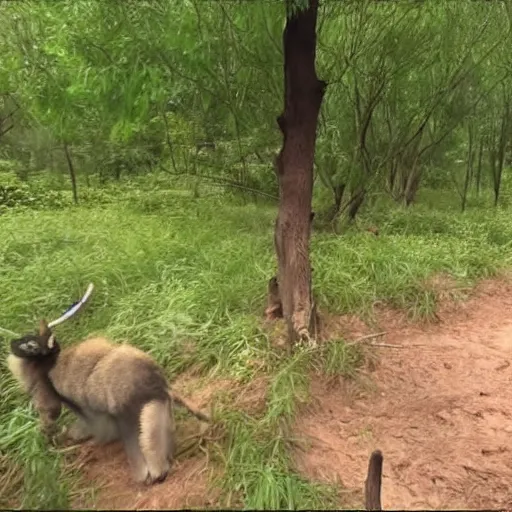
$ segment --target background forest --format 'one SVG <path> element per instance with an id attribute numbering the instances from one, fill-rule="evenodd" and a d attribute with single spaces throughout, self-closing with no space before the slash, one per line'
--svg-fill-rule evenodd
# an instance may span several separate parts
<path id="1" fill-rule="evenodd" d="M 276 272 L 273 232 L 279 197 L 274 162 L 283 140 L 275 119 L 283 109 L 283 30 L 286 20 L 284 0 L 231 1 L 163 0 L 111 2 L 94 0 L 30 1 L 0 1 L 0 327 L 20 334 L 34 329 L 39 318 L 55 319 L 93 283 L 96 287 L 91 303 L 79 317 L 60 326 L 58 335 L 65 345 L 96 332 L 132 342 L 152 354 L 166 370 L 192 396 L 202 388 L 230 381 L 213 393 L 218 423 L 205 448 L 191 457 L 208 458 L 207 482 L 220 492 L 209 505 L 254 508 L 323 508 L 360 505 L 359 493 L 341 492 L 342 486 L 310 480 L 297 470 L 291 452 L 293 419 L 307 399 L 311 379 L 337 375 L 354 382 L 372 354 L 338 336 L 316 350 L 305 348 L 289 356 L 274 341 L 283 335 L 279 325 L 263 324 L 267 281 Z M 316 70 L 327 86 L 319 115 L 314 168 L 312 256 L 314 292 L 323 315 L 357 314 L 371 322 L 377 302 L 405 310 L 412 320 L 434 320 L 439 294 L 429 278 L 448 273 L 461 288 L 511 267 L 512 67 L 512 3 L 508 1 L 324 1 L 318 8 Z M 38 431 L 37 417 L 3 365 L 0 405 L 0 505 L 61 509 L 98 503 L 90 483 L 85 481 L 72 453 L 47 446 Z M 262 398 L 239 400 L 251 386 L 263 389 Z M 5 356 L 11 335 L 0 330 Z"/>

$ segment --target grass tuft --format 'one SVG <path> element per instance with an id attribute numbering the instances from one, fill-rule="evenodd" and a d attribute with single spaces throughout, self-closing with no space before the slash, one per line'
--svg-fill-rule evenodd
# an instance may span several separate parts
<path id="1" fill-rule="evenodd" d="M 363 350 L 359 345 L 347 343 L 343 340 L 332 340 L 324 345 L 323 358 L 323 372 L 329 376 L 339 375 L 348 378 L 355 378 L 358 369 L 363 364 L 364 360 Z"/>
<path id="2" fill-rule="evenodd" d="M 263 418 L 254 419 L 244 414 L 231 416 L 227 429 L 227 445 L 225 451 L 228 455 L 224 460 L 225 470 L 222 481 L 227 507 L 237 505 L 249 509 L 293 509 L 302 508 L 315 509 L 338 508 L 338 492 L 335 487 L 307 481 L 294 472 L 290 454 L 291 433 L 290 428 L 297 409 L 298 402 L 306 402 L 309 386 L 308 369 L 313 353 L 310 349 L 300 350 L 288 361 L 283 361 L 277 370 L 269 387 L 266 413 Z M 241 503 L 236 501 L 241 496 L 246 498 Z"/>

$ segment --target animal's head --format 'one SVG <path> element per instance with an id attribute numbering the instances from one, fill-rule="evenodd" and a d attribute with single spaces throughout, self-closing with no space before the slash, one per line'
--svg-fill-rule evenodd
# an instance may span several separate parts
<path id="1" fill-rule="evenodd" d="M 38 359 L 58 354 L 60 350 L 60 346 L 46 321 L 44 319 L 40 321 L 39 332 L 38 334 L 30 334 L 11 341 L 11 352 L 16 356 L 25 359 Z"/>
<path id="2" fill-rule="evenodd" d="M 278 281 L 277 276 L 272 276 L 274 277 L 270 278 L 268 285 L 270 290 L 277 290 L 278 288 Z"/>

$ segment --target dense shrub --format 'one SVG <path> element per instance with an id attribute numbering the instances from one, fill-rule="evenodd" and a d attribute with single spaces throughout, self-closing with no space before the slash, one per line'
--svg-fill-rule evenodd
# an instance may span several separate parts
<path id="1" fill-rule="evenodd" d="M 21 209 L 25 208 L 38 209 L 59 209 L 69 205 L 70 201 L 63 192 L 45 188 L 20 180 L 13 172 L 0 172 L 0 214 L 12 209 Z"/>

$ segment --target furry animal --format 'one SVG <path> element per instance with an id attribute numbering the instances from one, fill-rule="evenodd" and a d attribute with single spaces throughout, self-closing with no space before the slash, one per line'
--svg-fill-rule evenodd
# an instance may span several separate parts
<path id="1" fill-rule="evenodd" d="M 382 477 L 383 455 L 379 449 L 372 452 L 369 461 L 367 477 L 365 484 L 365 506 L 366 510 L 382 510 L 381 503 L 381 487 Z"/>
<path id="2" fill-rule="evenodd" d="M 165 480 L 173 460 L 175 446 L 174 441 L 175 427 L 172 406 L 174 401 L 187 408 L 202 421 L 209 421 L 208 417 L 192 407 L 170 390 L 162 369 L 147 353 L 127 344 L 114 344 L 103 338 L 91 338 L 61 351 L 59 344 L 45 320 L 40 321 L 39 333 L 12 340 L 8 364 L 9 369 L 30 396 L 40 416 L 43 430 L 46 434 L 52 433 L 64 403 L 77 417 L 67 434 L 75 441 L 82 441 L 91 437 L 98 443 L 107 443 L 118 439 L 122 440 L 132 471 L 135 481 L 151 484 Z"/>
<path id="3" fill-rule="evenodd" d="M 273 276 L 268 283 L 267 306 L 265 314 L 268 320 L 272 320 L 283 317 L 282 304 L 279 292 L 279 287 L 278 283 L 277 276 Z"/>

